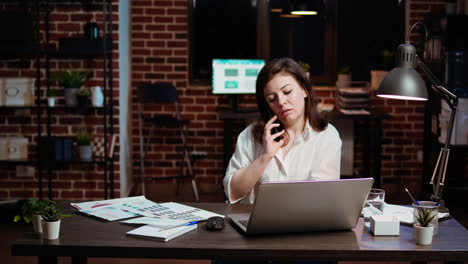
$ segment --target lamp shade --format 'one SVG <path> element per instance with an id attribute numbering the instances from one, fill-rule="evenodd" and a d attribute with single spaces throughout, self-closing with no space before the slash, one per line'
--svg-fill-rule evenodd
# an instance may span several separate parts
<path id="1" fill-rule="evenodd" d="M 397 66 L 389 72 L 381 83 L 377 92 L 377 96 L 381 97 L 398 99 L 413 100 L 426 101 L 428 97 L 427 89 L 425 83 L 419 74 L 415 69 L 415 62 L 417 58 L 415 49 L 413 45 L 407 43 L 405 44 L 401 44 L 397 49 Z"/>

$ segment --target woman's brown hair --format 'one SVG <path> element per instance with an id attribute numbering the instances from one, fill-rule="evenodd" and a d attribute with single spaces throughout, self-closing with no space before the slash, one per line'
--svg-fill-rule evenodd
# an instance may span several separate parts
<path id="1" fill-rule="evenodd" d="M 313 91 L 311 82 L 299 64 L 292 59 L 288 58 L 276 58 L 267 63 L 262 69 L 259 74 L 256 81 L 256 95 L 257 107 L 260 114 L 260 117 L 255 124 L 253 128 L 253 134 L 256 142 L 262 144 L 265 121 L 271 118 L 268 113 L 269 109 L 269 106 L 264 94 L 264 88 L 268 82 L 272 80 L 274 76 L 280 73 L 285 73 L 291 75 L 301 86 L 307 94 L 307 98 L 304 98 L 305 102 L 305 117 L 309 122 L 312 128 L 317 131 L 322 131 L 327 127 L 328 123 L 326 119 L 317 111 L 315 99 L 315 95 Z"/>

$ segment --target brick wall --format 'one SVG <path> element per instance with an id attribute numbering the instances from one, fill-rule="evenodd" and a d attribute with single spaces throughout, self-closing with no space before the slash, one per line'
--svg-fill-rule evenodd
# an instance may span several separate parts
<path id="1" fill-rule="evenodd" d="M 104 169 L 98 165 L 73 163 L 74 164 L 56 165 L 52 175 L 53 199 L 84 200 L 104 198 Z M 50 23 L 50 42 L 52 47 L 57 48 L 59 37 L 76 37 L 83 36 L 83 28 L 86 22 L 92 19 L 96 20 L 99 26 L 101 37 L 103 30 L 102 21 L 103 14 L 101 4 L 83 6 L 82 2 L 51 4 Z M 73 137 L 78 130 L 85 129 L 95 137 L 103 137 L 103 110 L 89 110 L 85 115 L 69 109 L 56 109 L 51 111 L 51 131 L 53 136 Z M 37 119 L 36 110 L 22 110 L 0 109 L 0 136 L 23 136 L 29 138 L 28 155 L 30 160 L 36 160 L 37 128 Z M 31 178 L 21 178 L 16 175 L 15 167 L 19 164 L 0 164 L 0 199 L 22 199 L 39 196 L 37 169 L 35 176 Z M 71 67 L 80 71 L 89 71 L 94 75 L 85 86 L 90 87 L 98 85 L 103 86 L 103 58 L 80 58 L 52 57 L 50 61 L 51 77 L 58 71 Z M 0 77 L 36 77 L 36 65 L 34 59 L 20 59 L 0 60 Z M 118 37 L 116 33 L 118 22 L 118 10 L 117 1 L 114 0 L 113 6 L 114 36 L 113 66 L 114 106 L 114 118 L 115 133 L 118 134 Z M 41 90 L 42 106 L 46 105 L 45 97 L 46 83 L 45 60 L 44 56 L 41 60 Z M 117 145 L 115 153 L 116 162 L 114 168 L 116 184 L 115 193 L 118 197 L 119 183 L 119 153 Z M 40 24 L 41 34 L 41 41 L 45 42 L 45 13 L 41 11 L 41 20 Z M 52 82 L 51 87 L 59 90 L 58 106 L 64 106 L 63 89 Z M 41 122 L 41 130 L 43 136 L 46 132 L 46 111 L 42 109 Z M 47 177 L 44 175 L 43 190 L 43 196 L 48 197 Z M 16 8 L 13 1 L 6 1 L 1 8 Z M 37 166 L 34 161 L 26 166 Z"/>
<path id="2" fill-rule="evenodd" d="M 215 182 L 223 177 L 223 166 L 222 125 L 215 108 L 227 106 L 228 97 L 212 95 L 209 86 L 189 86 L 188 81 L 188 47 L 187 4 L 185 0 L 160 1 L 133 1 L 132 10 L 132 89 L 134 95 L 139 83 L 146 82 L 168 81 L 176 85 L 181 100 L 183 117 L 191 121 L 189 128 L 190 134 L 188 142 L 194 150 L 207 152 L 209 157 L 196 163 L 196 172 L 202 191 L 210 191 L 221 187 Z M 404 190 L 403 186 L 410 188 L 417 194 L 421 191 L 422 162 L 417 159 L 417 154 L 423 150 L 424 103 L 381 99 L 373 96 L 372 107 L 377 110 L 389 113 L 390 119 L 383 121 L 382 172 L 382 187 L 392 193 L 390 200 L 397 201 L 406 196 L 400 195 Z M 146 162 L 147 174 L 155 177 L 173 175 L 177 172 L 175 161 L 167 161 L 167 157 L 173 157 L 177 152 L 177 147 L 169 147 L 164 143 L 176 141 L 176 133 L 164 130 L 153 139 Z M 409 23 L 422 20 L 427 13 L 444 8 L 446 1 L 414 1 L 407 1 L 409 19 Z M 136 97 L 133 97 L 133 139 L 134 175 L 140 175 L 139 164 L 138 124 L 136 108 Z M 332 90 L 321 90 L 317 94 L 321 101 L 330 103 L 334 102 Z M 359 168 L 363 162 L 360 147 L 361 139 L 357 138 L 355 167 Z M 144 114 L 171 112 L 166 108 L 146 108 Z M 254 96 L 242 96 L 239 100 L 249 106 L 254 106 Z M 239 131 L 245 125 L 239 122 Z"/>
<path id="3" fill-rule="evenodd" d="M 131 10 L 131 91 L 132 142 L 133 174 L 135 178 L 140 174 L 139 163 L 139 143 L 138 131 L 137 88 L 140 83 L 164 81 L 173 83 L 177 87 L 180 101 L 183 118 L 190 120 L 188 140 L 191 150 L 208 152 L 207 157 L 195 164 L 195 171 L 201 191 L 208 192 L 220 188 L 220 180 L 223 176 L 223 123 L 219 119 L 216 109 L 228 105 L 228 96 L 211 95 L 211 86 L 191 86 L 188 82 L 188 47 L 187 0 L 133 0 Z M 420 191 L 422 168 L 422 164 L 417 158 L 417 152 L 423 149 L 423 120 L 424 104 L 420 103 L 374 98 L 372 102 L 375 109 L 388 112 L 391 118 L 383 122 L 382 172 L 383 188 L 393 194 L 390 200 L 398 200 L 403 196 L 403 186 L 409 187 L 416 192 Z M 96 166 L 75 165 L 58 169 L 54 176 L 54 197 L 68 199 L 98 199 L 103 197 L 102 169 Z M 147 176 L 155 177 L 171 176 L 178 173 L 180 146 L 177 132 L 170 129 L 156 130 L 156 136 L 152 138 L 146 161 Z M 79 34 L 82 26 L 94 13 L 99 21 L 99 11 L 84 12 L 70 8 L 53 11 L 51 15 L 51 42 L 56 44 L 57 38 L 67 35 Z M 21 198 L 37 195 L 37 179 L 21 179 L 15 176 L 15 171 L 8 165 L 1 165 L 0 190 L 0 199 Z M 0 135 L 15 135 L 19 133 L 28 137 L 30 142 L 36 142 L 36 123 L 34 111 L 29 114 L 16 114 L 9 110 L 2 109 Z M 78 127 L 91 124 L 100 124 L 99 114 L 93 113 L 86 116 L 62 112 L 53 118 L 53 131 L 58 135 L 71 135 Z M 444 8 L 445 1 L 411 1 L 407 0 L 409 23 L 422 19 L 426 13 Z M 0 65 L 0 76 L 34 76 L 34 61 L 22 62 L 19 68 L 18 60 L 2 61 Z M 71 62 L 76 67 L 83 69 L 93 69 L 94 74 L 101 77 L 99 60 L 87 60 L 53 59 L 52 64 L 53 72 Z M 172 113 L 173 108 L 165 105 L 145 107 L 144 115 Z M 320 100 L 329 103 L 333 102 L 333 90 L 322 90 L 317 93 Z M 114 87 L 118 87 L 118 51 L 114 49 Z M 254 106 L 254 96 L 239 96 L 243 106 Z M 114 1 L 114 29 L 117 30 L 117 6 Z M 118 126 L 118 105 L 114 110 L 115 125 Z M 356 168 L 363 162 L 357 149 Z M 29 143 L 29 154 L 34 156 L 34 143 Z M 95 77 L 88 85 L 98 85 L 101 80 Z M 114 168 L 116 181 L 119 170 L 117 162 Z M 118 103 L 118 89 L 113 94 L 116 103 Z M 245 124 L 238 123 L 237 134 Z M 144 133 L 148 132 L 149 127 L 145 126 Z M 114 39 L 119 39 L 115 30 Z M 118 48 L 116 40 L 113 47 Z M 99 130 L 98 125 L 92 128 Z M 42 79 L 45 71 L 41 71 Z M 175 146 L 166 143 L 176 143 Z"/>
<path id="4" fill-rule="evenodd" d="M 133 1 L 131 11 L 131 48 L 132 88 L 133 92 L 132 103 L 132 110 L 133 174 L 136 176 L 140 175 L 139 161 L 140 157 L 138 130 L 137 87 L 144 82 L 169 82 L 176 86 L 181 106 L 182 118 L 190 121 L 188 128 L 188 143 L 193 151 L 203 151 L 208 153 L 207 157 L 195 164 L 195 171 L 201 191 L 207 191 L 222 174 L 222 123 L 218 118 L 216 110 L 224 98 L 211 95 L 210 87 L 202 86 L 194 87 L 188 86 L 188 46 L 187 1 L 183 0 L 173 1 Z M 147 178 L 178 175 L 181 158 L 179 133 L 173 129 L 156 129 L 156 136 L 152 138 L 145 161 Z M 156 106 L 151 105 L 144 108 L 144 115 L 148 116 L 155 113 L 160 114 L 173 114 L 174 108 L 169 105 Z M 143 134 L 148 135 L 149 126 L 145 125 Z"/>

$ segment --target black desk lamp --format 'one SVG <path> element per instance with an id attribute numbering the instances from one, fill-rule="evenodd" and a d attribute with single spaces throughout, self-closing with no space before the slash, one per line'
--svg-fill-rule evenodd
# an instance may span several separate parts
<path id="1" fill-rule="evenodd" d="M 377 96 L 386 98 L 412 100 L 426 101 L 428 97 L 427 89 L 425 83 L 415 69 L 417 68 L 427 79 L 431 85 L 431 88 L 438 93 L 451 109 L 449 124 L 445 143 L 439 154 L 430 183 L 433 187 L 433 192 L 430 199 L 440 203 L 439 212 L 447 212 L 442 196 L 449 156 L 449 149 L 458 102 L 458 97 L 446 89 L 446 88 L 440 81 L 427 67 L 417 55 L 415 47 L 407 42 L 398 46 L 396 54 L 396 67 L 390 71 L 381 83 L 377 92 Z M 427 30 L 422 22 L 417 22 L 412 27 L 409 32 L 418 24 L 422 24 L 426 30 L 427 36 Z"/>

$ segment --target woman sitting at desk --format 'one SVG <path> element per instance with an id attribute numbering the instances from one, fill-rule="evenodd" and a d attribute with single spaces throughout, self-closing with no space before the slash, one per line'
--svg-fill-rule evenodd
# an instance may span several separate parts
<path id="1" fill-rule="evenodd" d="M 311 83 L 300 66 L 293 60 L 289 58 L 280 58 L 271 61 L 263 67 L 257 78 L 256 87 L 257 106 L 261 115 L 261 119 L 256 121 L 241 132 L 238 138 L 235 152 L 230 160 L 223 183 L 226 195 L 231 203 L 241 201 L 253 203 L 255 186 L 262 181 L 292 181 L 338 179 L 340 174 L 341 147 L 342 143 L 337 130 L 322 117 L 317 111 Z"/>

